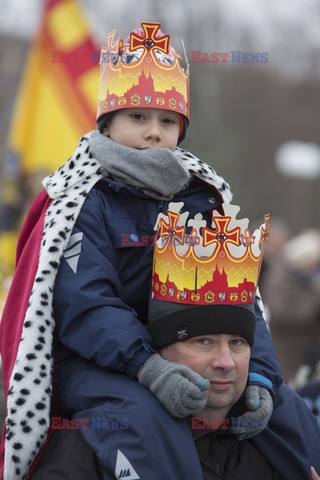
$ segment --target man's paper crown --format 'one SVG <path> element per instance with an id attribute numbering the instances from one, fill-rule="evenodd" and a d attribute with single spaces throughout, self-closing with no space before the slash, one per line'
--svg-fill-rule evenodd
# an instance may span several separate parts
<path id="1" fill-rule="evenodd" d="M 183 115 L 189 120 L 189 67 L 185 72 L 181 65 L 181 57 L 170 44 L 170 36 L 161 34 L 160 23 L 143 22 L 140 28 L 131 33 L 127 42 L 121 38 L 115 39 L 116 29 L 108 34 L 108 46 L 102 47 L 100 61 L 100 85 L 97 115 L 98 122 L 104 114 L 125 108 L 146 107 L 170 110 Z"/>
<path id="2" fill-rule="evenodd" d="M 201 214 L 196 214 L 194 218 L 187 221 L 189 212 L 179 213 L 184 203 L 170 203 L 167 215 L 159 214 L 156 226 L 157 232 L 154 252 L 152 286 L 152 298 L 171 302 L 198 305 L 237 305 L 253 303 L 258 282 L 265 242 L 268 238 L 270 230 L 269 214 L 265 215 L 265 223 L 251 235 L 248 227 L 248 219 L 235 219 L 240 207 L 228 204 L 223 204 L 224 216 L 214 210 L 212 214 L 212 228 L 208 228 Z M 186 222 L 189 229 L 187 234 Z"/>

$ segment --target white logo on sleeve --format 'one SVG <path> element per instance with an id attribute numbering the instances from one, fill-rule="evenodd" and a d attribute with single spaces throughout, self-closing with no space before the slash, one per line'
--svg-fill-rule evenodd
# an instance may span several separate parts
<path id="1" fill-rule="evenodd" d="M 81 241 L 83 237 L 83 232 L 78 232 L 80 233 L 73 234 L 70 238 L 67 246 L 63 254 L 63 255 L 66 259 L 67 262 L 75 274 L 77 271 L 77 266 L 81 251 Z"/>
<path id="2" fill-rule="evenodd" d="M 135 470 L 132 465 L 123 453 L 119 450 L 117 452 L 116 466 L 115 469 L 115 476 L 117 479 L 134 480 L 138 480 L 141 478 L 140 477 Z"/>

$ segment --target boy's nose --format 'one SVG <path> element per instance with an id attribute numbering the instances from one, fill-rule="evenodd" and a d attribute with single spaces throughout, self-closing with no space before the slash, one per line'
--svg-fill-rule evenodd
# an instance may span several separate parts
<path id="1" fill-rule="evenodd" d="M 160 127 L 157 121 L 150 121 L 146 127 L 144 136 L 145 136 L 146 139 L 152 139 L 157 141 L 161 140 L 161 132 Z"/>

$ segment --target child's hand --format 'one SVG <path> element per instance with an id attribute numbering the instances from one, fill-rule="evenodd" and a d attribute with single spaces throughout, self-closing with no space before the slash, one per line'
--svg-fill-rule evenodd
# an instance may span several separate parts
<path id="1" fill-rule="evenodd" d="M 254 436 L 261 432 L 267 425 L 273 410 L 273 401 L 269 392 L 266 388 L 256 385 L 250 385 L 245 389 L 244 396 L 246 403 L 247 411 L 240 417 L 241 419 L 240 425 L 231 430 L 237 437 L 240 440 Z M 249 428 L 251 424 L 253 428 Z"/>
<path id="2" fill-rule="evenodd" d="M 206 404 L 210 383 L 200 375 L 187 367 L 178 363 L 170 362 L 164 359 L 159 354 L 154 354 L 147 360 L 138 374 L 139 382 L 152 391 L 169 412 L 172 416 L 180 418 L 186 417 L 200 411 Z"/>

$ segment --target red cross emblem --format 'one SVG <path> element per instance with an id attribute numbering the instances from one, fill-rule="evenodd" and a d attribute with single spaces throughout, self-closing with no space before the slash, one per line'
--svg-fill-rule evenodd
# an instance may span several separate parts
<path id="1" fill-rule="evenodd" d="M 184 238 L 185 226 L 177 226 L 180 216 L 178 212 L 168 211 L 167 214 L 169 218 L 169 223 L 165 222 L 161 217 L 158 233 L 159 237 L 168 240 L 165 242 L 167 246 L 170 239 L 173 237 L 181 242 L 182 242 Z"/>
<path id="2" fill-rule="evenodd" d="M 261 232 L 259 244 L 260 250 L 262 246 L 262 244 L 266 241 L 268 241 L 270 233 L 271 226 L 270 225 L 270 214 L 266 214 L 265 217 L 265 225 L 261 228 Z"/>
<path id="3" fill-rule="evenodd" d="M 208 227 L 203 228 L 203 245 L 206 246 L 211 244 L 215 242 L 221 250 L 225 250 L 225 246 L 227 242 L 233 243 L 238 246 L 240 245 L 240 227 L 237 227 L 232 230 L 228 230 L 228 226 L 231 220 L 231 217 L 222 216 L 220 217 L 214 217 L 214 219 L 217 229 L 213 231 L 212 229 L 206 228 Z"/>
<path id="4" fill-rule="evenodd" d="M 241 235 L 241 242 L 243 246 L 248 247 L 252 245 L 254 243 L 255 239 L 254 235 L 251 235 L 249 230 L 250 229 L 246 228 L 244 233 L 245 234 Z"/>
<path id="5" fill-rule="evenodd" d="M 159 38 L 155 38 L 155 36 L 160 27 L 160 23 L 150 23 L 142 22 L 142 26 L 144 31 L 145 36 L 143 37 L 132 32 L 130 35 L 130 51 L 132 51 L 140 48 L 144 48 L 149 51 L 154 48 L 156 48 L 167 54 L 169 50 L 168 51 L 170 36 L 168 35 L 164 35 Z"/>

